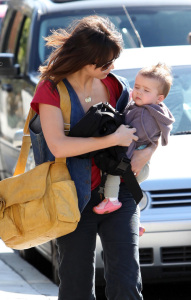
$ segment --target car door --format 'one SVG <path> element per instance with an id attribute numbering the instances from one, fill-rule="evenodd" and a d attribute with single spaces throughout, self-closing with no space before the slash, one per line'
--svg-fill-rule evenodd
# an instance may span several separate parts
<path id="1" fill-rule="evenodd" d="M 1 48 L 1 52 L 8 53 L 13 53 L 15 56 L 15 63 L 20 65 L 20 72 L 19 76 L 13 78 L 7 77 L 2 77 L 0 84 L 0 165 L 1 171 L 0 173 L 1 179 L 12 175 L 17 161 L 21 144 L 22 135 L 22 131 L 24 124 L 30 105 L 34 88 L 27 79 L 26 71 L 27 67 L 27 46 L 31 22 L 31 18 L 25 15 L 20 11 L 9 10 L 5 21 L 6 25 L 2 33 Z"/>

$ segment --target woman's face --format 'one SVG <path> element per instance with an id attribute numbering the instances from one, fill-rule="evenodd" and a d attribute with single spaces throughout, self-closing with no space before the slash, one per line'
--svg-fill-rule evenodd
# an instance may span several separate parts
<path id="1" fill-rule="evenodd" d="M 114 69 L 114 62 L 113 60 L 109 62 L 103 66 L 97 68 L 96 65 L 96 64 L 87 65 L 86 68 L 86 69 L 91 77 L 97 78 L 98 79 L 102 79 L 106 78 L 111 71 L 112 70 Z"/>

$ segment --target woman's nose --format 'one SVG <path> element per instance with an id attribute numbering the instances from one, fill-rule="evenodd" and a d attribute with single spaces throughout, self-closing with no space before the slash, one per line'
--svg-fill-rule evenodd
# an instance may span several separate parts
<path id="1" fill-rule="evenodd" d="M 115 62 L 113 62 L 110 67 L 109 69 L 112 70 L 115 68 L 114 63 Z"/>

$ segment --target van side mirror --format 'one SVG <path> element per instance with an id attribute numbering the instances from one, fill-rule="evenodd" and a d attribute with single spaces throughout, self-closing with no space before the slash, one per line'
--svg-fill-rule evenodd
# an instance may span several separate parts
<path id="1" fill-rule="evenodd" d="M 0 53 L 0 77 L 5 77 L 14 78 L 18 76 L 20 72 L 20 67 L 19 65 L 14 63 L 15 59 L 14 54 L 12 53 Z"/>

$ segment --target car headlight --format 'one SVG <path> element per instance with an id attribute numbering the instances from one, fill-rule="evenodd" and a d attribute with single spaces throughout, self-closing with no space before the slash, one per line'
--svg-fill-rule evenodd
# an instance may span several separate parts
<path id="1" fill-rule="evenodd" d="M 140 210 L 141 210 L 145 209 L 148 203 L 148 198 L 147 194 L 143 191 L 143 196 L 139 204 Z"/>

